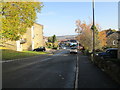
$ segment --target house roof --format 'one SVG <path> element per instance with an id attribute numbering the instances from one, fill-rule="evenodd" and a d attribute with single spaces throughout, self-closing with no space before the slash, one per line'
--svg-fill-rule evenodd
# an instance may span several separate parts
<path id="1" fill-rule="evenodd" d="M 116 32 L 114 32 L 110 34 L 106 37 L 114 36 L 113 35 L 117 36 L 119 34 Z"/>

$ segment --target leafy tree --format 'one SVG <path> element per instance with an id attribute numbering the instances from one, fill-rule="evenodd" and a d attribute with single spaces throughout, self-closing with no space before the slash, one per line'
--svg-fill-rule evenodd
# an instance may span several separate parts
<path id="1" fill-rule="evenodd" d="M 35 21 L 37 17 L 36 17 L 37 12 L 40 12 L 43 5 L 41 2 L 3 2 L 2 5 L 1 12 L 2 22 L 2 26 L 0 32 L 1 33 L 0 38 L 8 40 L 19 40 L 26 31 L 28 27 L 31 27 Z"/>
<path id="2" fill-rule="evenodd" d="M 57 40 L 56 35 L 52 35 L 54 36 L 48 37 L 48 42 L 50 42 L 54 45 L 52 45 L 53 47 L 57 46 L 56 42 Z"/>
<path id="3" fill-rule="evenodd" d="M 116 40 L 117 40 L 117 35 L 115 34 L 116 30 L 114 29 L 110 29 L 112 28 L 105 30 L 101 30 L 103 31 L 99 32 L 98 37 L 99 37 L 100 45 L 102 48 L 108 47 L 112 47 L 113 45 L 113 41 Z"/>
<path id="4" fill-rule="evenodd" d="M 56 36 L 57 35 L 53 35 L 52 38 L 53 47 L 55 47 L 55 42 L 57 41 Z"/>
<path id="5" fill-rule="evenodd" d="M 54 36 L 48 37 L 48 42 L 55 43 L 57 41 L 56 36 L 57 35 L 52 35 Z"/>
<path id="6" fill-rule="evenodd" d="M 92 33 L 91 26 L 92 28 L 92 23 L 88 24 L 87 25 L 85 21 L 82 23 L 79 19 L 79 24 L 78 22 L 77 27 L 78 27 L 80 28 L 75 30 L 75 32 L 79 33 L 78 34 L 77 38 L 81 45 L 85 47 L 84 48 L 91 51 L 92 49 L 93 44 L 92 46 L 93 42 L 92 44 L 93 41 L 92 38 Z M 99 49 L 100 48 L 100 44 L 98 43 L 100 43 L 98 39 L 98 32 L 99 34 L 98 30 L 99 29 L 100 29 L 99 25 L 97 24 L 96 23 L 95 32 L 95 49 Z M 97 28 L 98 28 L 98 29 L 97 29 Z"/>
<path id="7" fill-rule="evenodd" d="M 106 35 L 107 35 L 105 30 L 100 32 L 99 32 L 98 36 L 100 41 L 100 45 L 101 47 L 105 47 L 107 45 L 106 41 L 107 43 L 107 39 Z"/>
<path id="8" fill-rule="evenodd" d="M 57 35 L 53 35 L 52 38 L 52 43 L 55 43 L 57 41 L 56 36 Z"/>
<path id="9" fill-rule="evenodd" d="M 48 37 L 48 42 L 52 42 L 52 37 Z"/>

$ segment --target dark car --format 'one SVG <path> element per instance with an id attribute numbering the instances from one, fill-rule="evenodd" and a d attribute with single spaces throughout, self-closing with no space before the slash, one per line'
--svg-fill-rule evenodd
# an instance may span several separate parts
<path id="1" fill-rule="evenodd" d="M 117 48 L 110 48 L 105 51 L 106 52 L 97 53 L 96 56 L 103 58 L 117 58 L 117 54 L 118 50 Z"/>
<path id="2" fill-rule="evenodd" d="M 45 47 L 40 47 L 33 50 L 34 51 L 46 51 Z"/>

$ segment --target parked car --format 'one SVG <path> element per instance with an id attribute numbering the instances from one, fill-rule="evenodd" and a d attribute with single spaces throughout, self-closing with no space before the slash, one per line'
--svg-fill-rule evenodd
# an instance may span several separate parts
<path id="1" fill-rule="evenodd" d="M 108 50 L 107 48 L 105 52 L 103 52 L 97 53 L 96 56 L 103 58 L 117 58 L 117 56 L 118 48 L 109 48 Z"/>
<path id="2" fill-rule="evenodd" d="M 78 52 L 77 47 L 71 47 L 70 49 L 70 53 L 76 53 L 77 55 Z"/>
<path id="3" fill-rule="evenodd" d="M 66 47 L 63 47 L 63 49 L 66 49 Z"/>
<path id="4" fill-rule="evenodd" d="M 61 46 L 60 50 L 61 49 L 66 49 L 66 47 L 65 46 Z"/>
<path id="5" fill-rule="evenodd" d="M 45 47 L 40 47 L 33 50 L 34 51 L 46 51 Z"/>

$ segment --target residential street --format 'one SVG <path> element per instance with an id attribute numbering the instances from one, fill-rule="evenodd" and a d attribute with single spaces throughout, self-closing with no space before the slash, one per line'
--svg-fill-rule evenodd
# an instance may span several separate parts
<path id="1" fill-rule="evenodd" d="M 50 55 L 38 56 L 33 58 L 22 60 L 4 63 L 2 64 L 3 74 L 3 78 L 2 82 L 3 88 L 73 88 L 76 86 L 79 88 L 116 88 L 120 87 L 117 83 L 116 83 L 109 77 L 103 72 L 98 68 L 95 65 L 91 64 L 87 57 L 87 56 L 82 55 L 80 52 L 77 54 L 69 54 L 69 51 L 67 50 L 62 50 L 62 51 L 55 54 L 51 56 Z M 77 74 L 76 72 L 77 70 L 79 71 L 78 76 L 78 78 L 76 78 Z M 78 66 L 76 69 L 77 63 L 78 61 Z M 77 84 L 79 85 L 74 85 Z"/>
<path id="2" fill-rule="evenodd" d="M 85 1 L 79 0 L 75 1 L 67 0 L 64 1 L 58 0 L 54 2 L 47 0 L 43 1 L 39 0 L 38 1 L 34 0 L 30 1 L 29 0 L 24 2 L 16 0 L 11 1 L 9 0 L 1 0 L 1 27 L 0 44 L 1 62 L 0 60 L 1 67 L 0 82 L 1 80 L 0 88 L 5 89 L 25 89 L 23 88 L 29 89 L 33 88 L 40 89 L 53 89 L 51 88 L 60 89 L 68 89 L 77 90 L 83 88 L 116 88 L 120 89 L 120 0 L 115 0 L 114 2 L 109 0 L 104 2 L 95 0 Z"/>
<path id="3" fill-rule="evenodd" d="M 79 54 L 79 83 L 78 88 L 120 88 L 120 85 L 119 85 L 112 80 L 106 73 L 101 70 L 99 69 L 101 68 L 99 68 L 93 64 L 88 60 L 88 57 L 81 54 L 80 56 Z"/>

